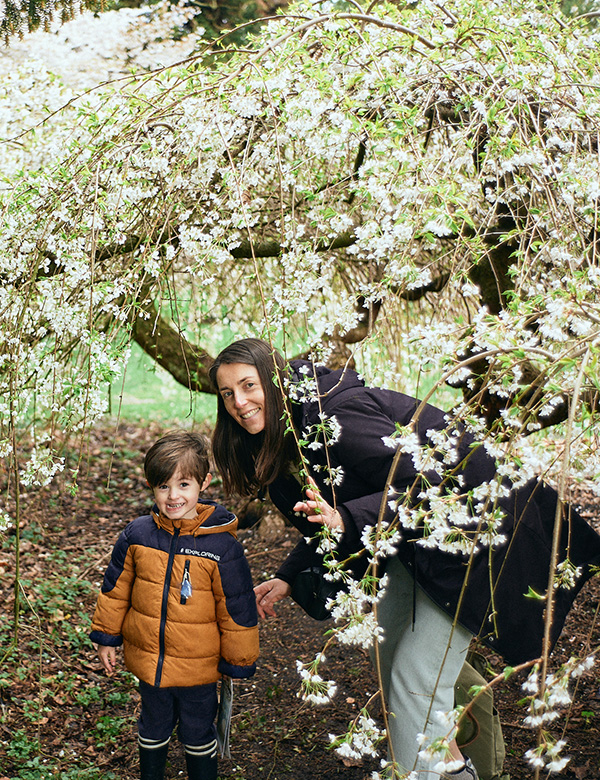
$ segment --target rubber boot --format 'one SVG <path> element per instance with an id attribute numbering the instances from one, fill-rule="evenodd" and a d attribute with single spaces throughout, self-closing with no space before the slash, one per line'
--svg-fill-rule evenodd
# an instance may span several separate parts
<path id="1" fill-rule="evenodd" d="M 169 744 L 154 748 L 143 747 L 139 744 L 140 770 L 140 776 L 141 780 L 164 780 L 164 776 L 167 756 Z"/>
<path id="2" fill-rule="evenodd" d="M 218 760 L 216 755 L 211 756 L 201 755 L 194 755 L 186 752 L 185 754 L 188 776 L 189 780 L 217 780 L 217 768 Z"/>

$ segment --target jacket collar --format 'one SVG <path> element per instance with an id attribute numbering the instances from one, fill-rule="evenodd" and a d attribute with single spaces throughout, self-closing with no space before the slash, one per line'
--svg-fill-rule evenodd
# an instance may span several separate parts
<path id="1" fill-rule="evenodd" d="M 174 521 L 159 512 L 157 506 L 153 506 L 151 513 L 156 525 L 169 533 L 173 533 L 175 528 L 179 529 L 180 535 L 198 536 L 207 534 L 227 532 L 236 537 L 238 521 L 237 517 L 221 506 L 211 501 L 203 501 L 197 503 L 197 512 L 194 518 L 186 518 Z"/>

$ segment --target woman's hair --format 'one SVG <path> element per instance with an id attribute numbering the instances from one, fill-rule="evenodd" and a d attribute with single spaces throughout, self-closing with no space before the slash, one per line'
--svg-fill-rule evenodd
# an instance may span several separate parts
<path id="1" fill-rule="evenodd" d="M 294 447 L 293 438 L 285 435 L 286 427 L 282 386 L 286 365 L 281 355 L 266 342 L 255 338 L 248 338 L 234 342 L 219 353 L 208 373 L 218 394 L 217 420 L 213 436 L 213 454 L 216 465 L 220 472 L 227 492 L 247 496 L 270 484 L 293 457 Z M 226 409 L 223 399 L 218 392 L 217 371 L 221 365 L 237 363 L 249 365 L 256 367 L 264 395 L 265 428 L 262 433 L 250 434 L 235 421 Z"/>
<path id="2" fill-rule="evenodd" d="M 194 478 L 201 486 L 209 471 L 209 441 L 206 437 L 197 433 L 180 430 L 174 430 L 161 437 L 147 452 L 144 462 L 144 471 L 148 484 L 153 488 L 165 484 L 178 470 L 183 478 Z"/>

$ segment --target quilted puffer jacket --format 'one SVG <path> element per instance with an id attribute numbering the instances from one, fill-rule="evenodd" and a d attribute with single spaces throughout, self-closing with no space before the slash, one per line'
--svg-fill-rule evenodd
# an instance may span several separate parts
<path id="1" fill-rule="evenodd" d="M 556 490 L 534 478 L 517 489 L 504 480 L 508 495 L 498 497 L 496 507 L 501 515 L 500 530 L 505 539 L 491 550 L 483 545 L 475 546 L 471 561 L 467 555 L 420 544 L 423 528 L 401 527 L 402 539 L 397 546 L 397 555 L 416 582 L 438 606 L 513 665 L 540 657 L 544 646 L 546 598 L 530 598 L 531 591 L 543 595 L 548 587 L 558 500 Z M 338 438 L 328 446 L 304 451 L 312 469 L 311 473 L 326 501 L 337 507 L 344 523 L 344 537 L 338 548 L 339 559 L 351 559 L 350 566 L 359 577 L 364 573 L 366 556 L 350 557 L 363 549 L 362 534 L 366 526 L 376 527 L 383 502 L 387 521 L 394 521 L 394 513 L 387 502 L 386 482 L 396 450 L 385 444 L 399 426 L 409 425 L 420 403 L 415 398 L 389 390 L 365 387 L 363 380 L 352 370 L 341 371 L 318 367 L 316 373 L 321 403 L 304 400 L 292 404 L 295 425 L 302 439 L 323 425 L 322 416 L 335 417 L 340 429 Z M 600 564 L 600 536 L 571 506 L 563 505 L 562 530 L 558 542 L 558 562 L 568 559 L 579 572 L 573 588 L 556 587 L 553 594 L 554 608 L 550 642 L 556 642 L 575 597 Z M 298 573 L 322 560 L 306 540 L 315 533 L 315 525 L 293 510 L 295 503 L 305 499 L 296 476 L 282 473 L 269 487 L 270 497 L 277 507 L 301 532 L 302 538 L 275 575 L 292 585 Z M 458 434 L 453 472 L 460 475 L 462 502 L 481 484 L 496 479 L 496 461 L 468 432 L 456 427 Z M 410 451 L 402 454 L 395 468 L 393 486 L 398 496 L 419 490 L 423 482 L 438 486 L 444 478 L 433 470 L 419 475 Z M 447 413 L 427 404 L 421 411 L 415 430 L 421 444 L 433 445 L 435 431 L 444 431 L 448 425 Z M 290 389 L 312 374 L 311 363 L 293 360 Z M 332 486 L 329 469 L 344 471 L 340 485 Z"/>
<path id="2" fill-rule="evenodd" d="M 233 677 L 251 677 L 254 673 L 258 650 L 257 612 L 250 571 L 240 543 L 236 540 L 237 518 L 223 507 L 211 501 L 201 501 L 196 518 L 174 522 L 156 513 L 139 517 L 127 525 L 116 542 L 94 613 L 90 638 L 93 643 L 108 646 L 124 645 L 125 664 L 132 673 L 145 682 L 156 687 L 191 686 L 216 682 L 222 674 Z"/>

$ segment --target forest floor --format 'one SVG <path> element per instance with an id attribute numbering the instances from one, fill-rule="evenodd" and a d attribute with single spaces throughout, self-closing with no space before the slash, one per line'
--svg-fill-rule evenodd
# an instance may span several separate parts
<path id="1" fill-rule="evenodd" d="M 81 451 L 75 449 L 68 458 L 65 476 L 79 463 L 78 491 L 69 490 L 65 479 L 43 490 L 36 489 L 21 495 L 21 612 L 16 646 L 13 615 L 15 566 L 14 531 L 6 536 L 0 549 L 0 648 L 0 779 L 131 780 L 137 777 L 136 719 L 139 700 L 133 677 L 123 670 L 110 680 L 103 673 L 87 635 L 96 595 L 116 537 L 129 520 L 148 511 L 151 499 L 142 474 L 143 453 L 162 431 L 156 426 L 139 427 L 123 425 L 117 430 L 95 429 Z M 327 652 L 327 676 L 338 683 L 337 695 L 331 705 L 314 707 L 298 699 L 299 681 L 295 660 L 310 662 L 325 643 L 329 623 L 311 620 L 289 599 L 279 605 L 277 618 L 260 623 L 261 654 L 255 678 L 236 683 L 230 757 L 220 761 L 220 777 L 241 780 L 308 780 L 337 777 L 347 780 L 363 780 L 379 767 L 379 757 L 354 763 L 343 760 L 328 747 L 331 734 L 342 734 L 378 687 L 366 652 L 332 643 Z M 571 708 L 550 729 L 555 738 L 566 738 L 571 762 L 560 776 L 570 780 L 597 780 L 600 775 L 600 693 L 595 669 L 580 677 Z M 496 705 L 500 713 L 507 750 L 506 769 L 514 780 L 535 777 L 523 760 L 524 751 L 535 746 L 535 734 L 523 726 L 522 677 L 515 675 L 496 690 Z M 552 667 L 598 646 L 600 633 L 597 622 L 600 582 L 597 577 L 582 590 L 552 657 Z M 296 532 L 276 517 L 240 531 L 256 583 L 270 576 L 295 543 Z M 173 739 L 166 778 L 185 777 L 183 752 Z M 598 501 L 581 495 L 579 503 L 587 520 L 599 522 Z M 499 674 L 505 666 L 501 659 L 486 651 L 490 674 Z M 223 500 L 217 479 L 208 491 L 209 498 Z M 377 701 L 370 709 L 374 718 L 381 719 Z"/>

